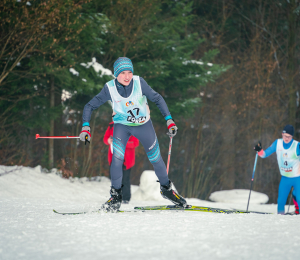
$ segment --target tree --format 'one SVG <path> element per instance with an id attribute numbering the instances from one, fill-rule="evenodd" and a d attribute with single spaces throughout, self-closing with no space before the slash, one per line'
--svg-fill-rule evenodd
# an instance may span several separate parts
<path id="1" fill-rule="evenodd" d="M 22 110 L 24 102 L 30 102 L 34 97 L 47 95 L 47 86 L 50 82 L 49 78 L 43 81 L 47 72 L 62 69 L 58 68 L 53 69 L 54 63 L 63 62 L 68 50 L 72 49 L 71 45 L 78 38 L 77 34 L 83 29 L 77 26 L 81 8 L 83 3 L 87 3 L 89 1 L 63 1 L 57 0 L 41 2 L 43 1 L 21 2 L 9 0 L 1 2 L 0 6 L 1 28 L 0 33 L 1 37 L 0 44 L 0 68 L 1 114 L 0 118 L 2 134 L 1 142 L 3 146 L 8 138 L 17 139 L 13 135 L 13 131 L 7 131 L 8 127 L 12 128 L 19 124 L 27 113 Z M 47 127 L 48 124 L 44 122 L 40 123 L 43 127 Z M 17 146 L 14 140 L 11 146 Z M 34 57 L 41 57 L 39 62 L 34 62 L 39 59 Z M 45 62 L 47 57 L 49 57 L 49 61 Z M 74 27 L 78 30 L 74 32 Z"/>

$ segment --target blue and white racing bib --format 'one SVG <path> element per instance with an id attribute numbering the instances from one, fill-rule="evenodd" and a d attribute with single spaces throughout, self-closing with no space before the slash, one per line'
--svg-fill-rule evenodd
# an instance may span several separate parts
<path id="1" fill-rule="evenodd" d="M 300 163 L 299 158 L 296 151 L 298 143 L 297 141 L 293 140 L 293 142 L 290 148 L 288 149 L 284 149 L 283 144 L 283 139 L 279 139 L 277 140 L 277 144 L 276 151 L 278 164 L 281 175 L 287 177 L 299 177 L 300 175 Z"/>
<path id="2" fill-rule="evenodd" d="M 115 80 L 112 80 L 106 83 L 108 87 L 112 99 L 113 107 L 113 111 L 117 113 L 113 118 L 114 123 L 120 123 L 124 125 L 135 126 L 141 125 L 146 123 L 150 118 L 150 116 L 147 107 L 147 97 L 142 95 L 140 80 L 138 76 L 133 76 L 133 86 L 131 95 L 127 98 L 122 97 L 118 92 L 115 84 Z"/>

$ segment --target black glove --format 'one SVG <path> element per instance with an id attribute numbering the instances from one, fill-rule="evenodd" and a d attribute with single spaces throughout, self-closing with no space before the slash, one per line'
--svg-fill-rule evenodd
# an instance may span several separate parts
<path id="1" fill-rule="evenodd" d="M 254 148 L 255 151 L 260 152 L 262 150 L 262 146 L 260 140 L 258 143 Z"/>

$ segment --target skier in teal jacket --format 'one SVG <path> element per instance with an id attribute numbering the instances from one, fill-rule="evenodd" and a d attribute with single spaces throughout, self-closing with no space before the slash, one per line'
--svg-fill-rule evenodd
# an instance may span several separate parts
<path id="1" fill-rule="evenodd" d="M 114 75 L 116 79 L 107 82 L 101 92 L 85 105 L 83 112 L 83 126 L 80 135 L 80 140 L 85 142 L 86 138 L 90 141 L 91 136 L 89 123 L 92 111 L 100 106 L 109 100 L 112 102 L 114 114 L 116 113 L 113 119 L 114 123 L 113 142 L 113 154 L 110 172 L 112 185 L 110 191 L 111 197 L 106 203 L 102 205 L 102 209 L 109 211 L 116 211 L 120 208 L 122 200 L 122 168 L 126 144 L 131 135 L 137 138 L 142 144 L 158 178 L 160 185 L 161 195 L 165 198 L 170 200 L 175 204 L 182 207 L 186 207 L 186 200 L 178 194 L 174 185 L 169 179 L 167 173 L 165 164 L 161 156 L 158 142 L 147 107 L 147 98 L 156 104 L 165 119 L 170 135 L 175 136 L 177 132 L 177 127 L 162 96 L 152 89 L 143 78 L 133 75 L 133 66 L 131 60 L 125 57 L 119 57 L 114 64 Z"/>

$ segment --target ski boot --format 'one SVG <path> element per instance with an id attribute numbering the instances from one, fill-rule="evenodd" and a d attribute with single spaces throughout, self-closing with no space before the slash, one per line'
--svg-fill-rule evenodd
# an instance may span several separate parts
<path id="1" fill-rule="evenodd" d="M 106 212 L 117 212 L 119 209 L 121 205 L 122 201 L 122 188 L 118 189 L 111 187 L 110 193 L 111 195 L 110 199 L 101 206 L 101 210 L 105 211 Z"/>
<path id="2" fill-rule="evenodd" d="M 174 185 L 170 180 L 168 185 L 161 185 L 160 188 L 160 192 L 163 198 L 167 199 L 174 203 L 176 206 L 183 207 L 187 207 L 187 203 L 185 199 L 180 195 L 178 193 Z M 173 185 L 173 190 L 172 188 Z"/>

